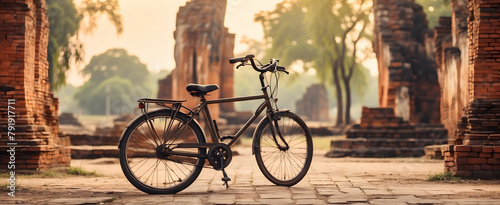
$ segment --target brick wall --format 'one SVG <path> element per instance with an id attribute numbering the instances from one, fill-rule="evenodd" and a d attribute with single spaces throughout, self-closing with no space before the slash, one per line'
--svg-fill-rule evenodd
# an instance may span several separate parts
<path id="1" fill-rule="evenodd" d="M 484 179 L 497 178 L 500 176 L 500 146 L 471 145 L 457 145 L 453 146 L 445 146 L 442 148 L 443 154 L 445 158 L 445 163 L 446 171 L 454 172 L 455 175 L 467 177 L 480 178 Z"/>
<path id="2" fill-rule="evenodd" d="M 2 116 L 0 120 L 0 132 L 2 136 L 0 140 L 0 150 L 7 150 L 7 121 L 8 117 L 7 108 L 7 99 L 15 99 L 15 142 L 19 144 L 16 148 L 16 169 L 42 169 L 56 167 L 67 167 L 70 161 L 69 138 L 58 136 L 58 120 L 57 116 L 58 100 L 53 97 L 48 80 L 47 46 L 48 42 L 48 17 L 46 13 L 45 0 L 18 0 L 10 2 L 2 2 L 0 13 L 0 81 L 3 85 L 12 86 L 16 89 L 0 96 L 0 112 Z M 7 168 L 8 159 L 7 152 L 3 151 L 0 155 L 0 168 Z"/>
<path id="3" fill-rule="evenodd" d="M 373 108 L 363 107 L 362 112 L 362 116 L 359 127 L 364 129 L 377 128 L 402 128 L 400 129 L 414 128 L 406 121 L 405 121 L 400 117 L 396 117 L 393 109 L 389 108 Z"/>
<path id="4" fill-rule="evenodd" d="M 443 152 L 445 157 L 445 169 L 454 172 L 455 175 L 479 178 L 500 178 L 500 172 L 499 162 L 500 156 L 500 66 L 500 0 L 467 0 L 468 19 L 467 36 L 454 39 L 452 46 L 464 38 L 468 43 L 468 49 L 467 68 L 459 71 L 468 73 L 459 75 L 458 80 L 467 82 L 467 90 L 463 89 L 463 83 L 458 83 L 459 86 L 468 96 L 460 102 L 466 101 L 461 117 L 457 121 L 455 136 L 450 145 L 445 147 Z M 452 28 L 461 26 L 456 22 L 464 22 L 455 15 L 452 18 Z M 455 93 L 454 84 L 445 84 L 443 90 L 450 90 Z M 456 35 L 456 31 L 452 31 L 452 36 Z M 451 3 L 461 3 L 455 0 Z"/>
<path id="5" fill-rule="evenodd" d="M 472 99 L 500 99 L 500 41 L 500 2 L 497 0 L 468 0 L 469 18 L 469 24 L 468 28 L 470 48 L 470 62 L 469 93 Z"/>
<path id="6" fill-rule="evenodd" d="M 459 121 L 463 114 L 463 110 L 469 101 L 469 95 L 467 91 L 469 88 L 468 76 L 469 72 L 469 45 L 467 27 L 468 23 L 467 21 L 468 13 L 466 0 L 451 0 L 452 17 L 441 17 L 439 21 L 440 25 L 434 29 L 435 54 L 436 62 L 438 66 L 438 73 L 441 90 L 441 122 L 447 128 L 451 141 L 455 133 L 457 121 Z"/>

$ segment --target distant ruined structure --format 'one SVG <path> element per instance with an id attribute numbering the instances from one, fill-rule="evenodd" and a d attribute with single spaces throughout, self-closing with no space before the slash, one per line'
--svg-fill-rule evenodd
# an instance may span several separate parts
<path id="1" fill-rule="evenodd" d="M 59 137 L 58 132 L 58 100 L 53 97 L 48 79 L 47 47 L 48 43 L 48 17 L 46 13 L 47 8 L 44 0 L 15 0 L 17 1 L 2 2 L 0 8 L 0 87 L 13 87 L 14 91 L 1 92 L 0 99 L 0 150 L 0 169 L 6 169 L 10 161 L 15 161 L 15 170 L 10 171 L 33 170 L 68 167 L 70 162 L 70 141 L 68 137 Z M 9 124 L 15 129 L 10 131 L 14 134 L 15 139 L 11 141 L 8 137 Z M 15 159 L 12 160 L 11 152 L 5 152 L 15 146 Z M 15 104 L 10 104 L 11 108 L 7 108 L 9 99 L 15 100 Z M 9 118 L 16 122 L 8 122 Z M 7 113 L 11 110 L 15 113 Z M 6 144 L 13 143 L 18 145 Z"/>
<path id="2" fill-rule="evenodd" d="M 308 87 L 302 98 L 296 102 L 296 108 L 297 114 L 301 116 L 304 120 L 311 121 L 320 121 L 327 122 L 330 120 L 329 115 L 329 108 L 328 97 L 326 87 L 322 84 L 316 84 Z"/>
<path id="3" fill-rule="evenodd" d="M 177 15 L 176 29 L 174 36 L 176 42 L 175 47 L 175 53 L 176 67 L 169 76 L 159 81 L 159 85 L 158 98 L 188 99 L 187 106 L 194 107 L 198 101 L 198 98 L 191 97 L 186 90 L 186 85 L 190 83 L 205 84 L 218 84 L 220 89 L 211 93 L 207 98 L 211 99 L 224 98 L 233 96 L 233 78 L 234 68 L 228 61 L 233 55 L 235 35 L 228 32 L 228 28 L 224 27 L 224 20 L 226 8 L 226 0 L 195 0 L 187 2 L 185 6 L 181 7 Z M 212 116 L 215 120 L 219 115 L 219 110 L 226 112 L 234 112 L 234 106 L 231 102 L 210 107 Z"/>
<path id="4" fill-rule="evenodd" d="M 409 157 L 422 156 L 426 145 L 442 144 L 446 143 L 447 137 L 445 129 L 440 125 L 440 91 L 436 66 L 434 60 L 434 41 L 431 32 L 428 28 L 426 16 L 421 6 L 417 4 L 412 0 L 374 0 L 373 9 L 375 22 L 373 47 L 377 57 L 379 74 L 379 108 L 363 108 L 360 124 L 352 126 L 346 133 L 346 139 L 332 140 L 331 145 L 331 151 L 326 155 L 332 157 L 352 156 L 363 157 Z"/>

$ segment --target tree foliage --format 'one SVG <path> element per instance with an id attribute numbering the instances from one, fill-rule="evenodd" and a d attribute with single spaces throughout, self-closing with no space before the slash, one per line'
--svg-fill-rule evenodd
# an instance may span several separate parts
<path id="1" fill-rule="evenodd" d="M 53 89 L 57 89 L 66 83 L 66 72 L 69 70 L 71 63 L 80 63 L 83 59 L 83 43 L 78 40 L 78 34 L 82 29 L 88 33 L 93 31 L 96 27 L 97 18 L 102 14 L 106 14 L 115 26 L 119 35 L 123 31 L 122 18 L 119 12 L 118 0 L 83 0 L 81 6 L 78 10 L 73 0 L 47 0 L 47 11 L 49 19 L 49 41 L 48 50 L 49 74 L 49 79 Z M 86 24 L 81 22 L 87 19 Z"/>
<path id="2" fill-rule="evenodd" d="M 299 60 L 306 62 L 312 61 L 319 53 L 312 45 L 311 37 L 306 28 L 305 22 L 303 22 L 305 15 L 301 1 L 284 1 L 284 2 L 277 4 L 275 10 L 271 11 L 263 11 L 257 14 L 254 20 L 262 24 L 264 31 L 264 36 L 269 48 L 266 52 L 266 58 L 275 58 L 279 57 L 281 64 L 287 65 L 291 65 L 294 61 Z"/>
<path id="3" fill-rule="evenodd" d="M 423 9 L 426 14 L 427 19 L 429 24 L 429 28 L 433 28 L 439 25 L 439 17 L 444 16 L 451 16 L 450 0 L 416 0 L 416 3 L 422 5 Z"/>
<path id="4" fill-rule="evenodd" d="M 286 0 L 276 6 L 274 11 L 257 13 L 255 20 L 261 23 L 264 29 L 266 42 L 270 45 L 266 53 L 267 56 L 279 56 L 283 63 L 290 65 L 298 60 L 303 61 L 306 70 L 311 67 L 315 68 L 320 79 L 334 86 L 338 109 L 337 116 L 337 125 L 341 125 L 345 122 L 350 122 L 351 89 L 352 85 L 364 84 L 366 69 L 361 65 L 358 56 L 358 42 L 369 37 L 366 29 L 369 24 L 369 16 L 371 9 L 366 0 Z"/>
<path id="5" fill-rule="evenodd" d="M 153 95 L 153 90 L 149 83 L 150 73 L 145 64 L 141 63 L 138 57 L 131 55 L 124 49 L 110 49 L 103 53 L 93 57 L 88 65 L 82 70 L 82 74 L 89 79 L 75 92 L 75 98 L 78 103 L 79 107 L 83 109 L 90 114 L 106 114 L 106 96 L 109 96 L 111 100 L 111 114 L 119 114 L 132 111 L 136 104 L 137 98 L 144 97 L 149 97 Z"/>

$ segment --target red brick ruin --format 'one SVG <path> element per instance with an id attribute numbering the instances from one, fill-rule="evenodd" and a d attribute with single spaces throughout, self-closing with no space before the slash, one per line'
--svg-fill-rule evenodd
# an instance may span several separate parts
<path id="1" fill-rule="evenodd" d="M 332 140 L 331 145 L 332 150 L 326 156 L 335 157 L 351 156 L 362 157 L 399 157 L 422 156 L 426 145 L 442 144 L 446 143 L 447 137 L 444 129 L 440 124 L 440 115 L 439 111 L 440 99 L 440 90 L 433 52 L 433 40 L 431 32 L 428 28 L 425 14 L 421 6 L 417 4 L 412 0 L 374 0 L 373 7 L 375 21 L 373 46 L 378 60 L 379 80 L 379 108 L 363 108 L 360 124 L 352 126 L 346 133 L 346 139 Z"/>
<path id="2" fill-rule="evenodd" d="M 452 18 L 440 18 L 440 26 L 435 29 L 436 58 L 439 63 L 440 79 L 442 90 L 442 103 L 441 107 L 442 121 L 449 131 L 450 137 L 450 145 L 443 147 L 446 170 L 460 176 L 479 178 L 500 178 L 500 0 L 452 0 Z"/>
<path id="3" fill-rule="evenodd" d="M 409 0 L 374 0 L 375 32 L 374 49 L 377 55 L 379 67 L 379 100 L 381 108 L 363 108 L 361 123 L 346 132 L 347 139 L 332 141 L 332 149 L 331 156 L 343 156 L 347 155 L 369 157 L 406 156 L 410 155 L 412 147 L 422 147 L 430 141 L 438 142 L 444 136 L 437 125 L 442 123 L 446 129 L 448 145 L 439 147 L 445 160 L 445 170 L 459 176 L 478 178 L 500 178 L 500 0 L 451 0 L 452 17 L 441 17 L 433 33 L 429 33 L 422 7 Z M 429 130 L 429 126 L 420 127 L 422 123 L 432 124 L 434 128 Z"/>
<path id="4" fill-rule="evenodd" d="M 159 87 L 158 98 L 188 99 L 187 107 L 194 107 L 198 102 L 198 98 L 191 97 L 185 89 L 188 83 L 207 84 L 218 84 L 220 89 L 211 93 L 212 94 L 206 98 L 211 99 L 233 97 L 233 80 L 234 67 L 228 61 L 233 55 L 235 35 L 228 32 L 228 28 L 224 27 L 224 22 L 226 7 L 226 0 L 196 0 L 186 3 L 186 5 L 180 8 L 177 14 L 176 30 L 174 36 L 176 42 L 175 47 L 175 53 L 176 67 L 169 76 L 159 81 Z M 224 103 L 219 105 L 211 105 L 210 110 L 213 118 L 217 119 L 219 115 L 219 110 L 226 112 L 234 112 L 234 107 L 233 103 Z"/>
<path id="5" fill-rule="evenodd" d="M 15 170 L 33 170 L 68 167 L 70 162 L 70 141 L 68 137 L 58 137 L 58 119 L 57 115 L 58 105 L 58 100 L 53 97 L 48 80 L 47 46 L 48 42 L 48 17 L 46 13 L 46 7 L 45 0 L 15 0 L 17 1 L 2 2 L 0 9 L 0 78 L 1 86 L 12 86 L 15 90 L 4 93 L 0 96 L 0 132 L 1 136 L 0 143 L 0 157 L 1 169 L 7 169 L 7 165 L 10 160 L 10 153 L 5 151 L 11 148 L 6 143 L 18 143 L 15 147 Z M 15 140 L 11 141 L 8 138 L 8 121 L 9 117 L 15 120 L 15 124 L 11 124 L 14 128 Z M 15 112 L 15 117 L 8 113 L 8 99 L 14 99 L 16 104 L 10 104 L 16 109 L 9 109 Z"/>

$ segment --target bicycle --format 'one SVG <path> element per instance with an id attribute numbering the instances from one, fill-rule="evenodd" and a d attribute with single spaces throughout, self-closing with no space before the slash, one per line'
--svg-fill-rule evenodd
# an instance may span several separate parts
<path id="1" fill-rule="evenodd" d="M 304 121 L 297 115 L 287 110 L 277 109 L 275 93 L 276 94 L 280 71 L 289 74 L 284 67 L 278 65 L 278 60 L 272 59 L 269 64 L 263 65 L 258 61 L 260 68 L 256 64 L 254 60 L 254 54 L 239 58 L 233 58 L 228 61 L 232 64 L 240 63 L 236 68 L 250 64 L 258 72 L 263 94 L 261 95 L 210 100 L 204 99 L 207 94 L 218 89 L 218 85 L 205 85 L 189 84 L 186 88 L 191 95 L 200 98 L 200 103 L 191 109 L 182 105 L 185 100 L 148 99 L 144 98 L 137 101 L 142 114 L 131 121 L 123 133 L 119 141 L 119 154 L 121 167 L 127 179 L 138 189 L 149 194 L 173 194 L 183 190 L 193 183 L 199 175 L 203 167 L 210 167 L 223 172 L 222 180 L 227 187 L 230 180 L 225 170 L 232 160 L 232 152 L 230 148 L 248 127 L 266 110 L 265 115 L 258 124 L 253 134 L 252 153 L 255 157 L 259 168 L 266 178 L 274 184 L 282 186 L 292 186 L 300 182 L 307 172 L 312 161 L 313 149 L 311 132 Z M 207 105 L 220 103 L 255 100 L 264 99 L 251 118 L 233 135 L 226 135 L 221 137 L 216 121 L 212 119 Z M 202 111 L 204 114 L 205 122 L 212 139 L 210 143 L 206 142 L 205 134 L 196 118 Z M 266 80 L 266 73 L 271 73 L 276 79 L 276 85 L 271 89 L 272 80 Z M 148 112 L 149 103 L 159 105 L 165 108 Z M 207 159 L 210 166 L 204 165 Z M 222 142 L 230 139 L 228 143 Z"/>

